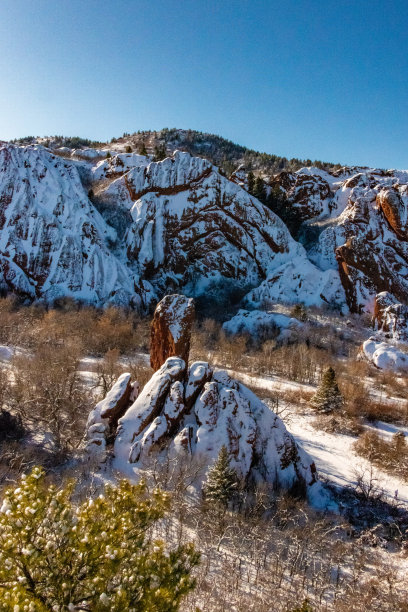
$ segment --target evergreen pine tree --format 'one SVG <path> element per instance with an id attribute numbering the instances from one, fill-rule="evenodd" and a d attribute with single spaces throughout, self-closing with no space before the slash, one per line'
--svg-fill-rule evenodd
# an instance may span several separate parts
<path id="1" fill-rule="evenodd" d="M 252 171 L 249 171 L 247 177 L 248 188 L 248 192 L 251 194 L 253 194 L 255 179 L 255 177 Z"/>
<path id="2" fill-rule="evenodd" d="M 166 158 L 166 150 L 164 145 L 159 146 L 161 147 L 155 146 L 154 151 L 154 161 L 161 161 Z"/>
<path id="3" fill-rule="evenodd" d="M 265 187 L 264 182 L 261 177 L 257 177 L 255 180 L 253 189 L 252 194 L 252 195 L 260 201 L 263 202 L 265 201 Z"/>
<path id="4" fill-rule="evenodd" d="M 144 142 L 142 142 L 140 146 L 139 144 L 138 152 L 140 155 L 147 156 L 147 150 Z"/>
<path id="5" fill-rule="evenodd" d="M 329 366 L 324 373 L 320 385 L 311 401 L 311 405 L 315 410 L 328 414 L 340 410 L 343 406 L 343 397 L 339 389 L 337 384 L 335 372 L 333 368 Z"/>
<path id="6" fill-rule="evenodd" d="M 217 459 L 213 466 L 209 469 L 203 488 L 204 497 L 209 501 L 227 508 L 229 502 L 230 502 L 238 484 L 238 477 L 236 471 L 231 467 L 227 449 L 224 444 L 220 451 Z"/>
<path id="7" fill-rule="evenodd" d="M 22 477 L 18 487 L 6 491 L 0 505 L 0 610 L 43 612 L 54 610 L 84 610 L 118 612 L 132 609 L 136 611 L 152 610 L 175 611 L 179 609 L 182 599 L 196 586 L 191 571 L 200 562 L 192 544 L 170 545 L 148 534 L 169 508 L 169 495 L 156 489 L 150 497 L 143 481 L 136 485 L 123 481 L 117 486 L 107 485 L 102 495 L 74 503 L 74 481 L 61 489 L 44 482 L 44 471 L 35 467 L 30 475 Z"/>

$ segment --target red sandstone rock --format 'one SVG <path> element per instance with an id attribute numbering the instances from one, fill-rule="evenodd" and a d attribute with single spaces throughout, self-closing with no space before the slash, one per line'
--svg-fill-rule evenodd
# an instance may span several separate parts
<path id="1" fill-rule="evenodd" d="M 164 364 L 168 357 L 176 356 L 182 358 L 187 365 L 190 346 L 191 329 L 194 318 L 194 300 L 178 294 L 165 296 L 157 306 L 154 315 L 151 327 L 151 333 L 150 356 L 151 367 L 156 371 Z"/>
<path id="2" fill-rule="evenodd" d="M 387 221 L 392 229 L 399 238 L 403 240 L 408 240 L 408 235 L 406 219 L 406 208 L 397 189 L 393 188 L 388 188 L 380 191 L 377 196 L 377 202 L 382 210 Z"/>

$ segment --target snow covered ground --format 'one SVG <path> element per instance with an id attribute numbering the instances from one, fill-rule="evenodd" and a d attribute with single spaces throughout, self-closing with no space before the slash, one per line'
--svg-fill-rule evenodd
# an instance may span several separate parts
<path id="1" fill-rule="evenodd" d="M 305 407 L 291 408 L 280 415 L 288 429 L 294 436 L 297 441 L 315 461 L 319 474 L 336 485 L 343 486 L 355 486 L 357 481 L 357 474 L 363 474 L 368 477 L 371 466 L 370 462 L 357 455 L 353 448 L 356 438 L 352 436 L 343 434 L 333 434 L 322 431 L 313 427 L 315 416 Z M 287 389 L 291 391 L 302 389 L 309 391 L 315 391 L 314 386 L 296 383 L 275 376 L 269 377 L 259 377 L 238 372 L 234 372 L 234 376 L 245 384 L 270 392 Z M 397 490 L 397 499 L 408 508 L 408 484 L 400 479 L 380 470 L 375 467 L 374 474 L 376 480 L 375 485 L 383 490 L 389 500 L 394 499 Z M 378 422 L 365 426 L 369 429 L 374 430 L 382 436 L 388 439 L 397 431 L 403 431 L 408 437 L 408 427 L 400 427 L 386 423 Z"/>

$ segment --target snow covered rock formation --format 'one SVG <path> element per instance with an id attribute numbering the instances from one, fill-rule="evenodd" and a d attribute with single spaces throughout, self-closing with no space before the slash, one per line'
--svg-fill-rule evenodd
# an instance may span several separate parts
<path id="1" fill-rule="evenodd" d="M 121 470 L 126 462 L 140 466 L 146 465 L 152 450 L 160 451 L 164 445 L 171 454 L 184 453 L 204 458 L 210 464 L 216 459 L 222 446 L 226 446 L 233 466 L 241 478 L 251 481 L 264 481 L 285 489 L 297 488 L 306 492 L 318 481 L 314 462 L 297 444 L 281 420 L 246 387 L 222 371 L 214 371 L 206 362 L 195 362 L 187 369 L 184 360 L 171 356 L 152 377 L 137 399 L 120 420 L 114 447 L 114 466 Z"/>
<path id="2" fill-rule="evenodd" d="M 355 312 L 373 311 L 375 295 L 387 291 L 401 304 L 408 303 L 408 172 L 354 167 L 327 172 L 313 167 L 266 177 L 268 190 L 280 190 L 284 198 L 287 215 L 280 211 L 301 243 L 294 239 L 282 219 L 248 193 L 247 176 L 243 167 L 228 180 L 209 161 L 178 151 L 161 162 L 153 162 L 149 156 L 117 151 L 111 146 L 99 149 L 63 149 L 53 151 L 38 144 L 26 146 L 0 143 L 0 290 L 12 291 L 30 299 L 41 299 L 50 302 L 65 295 L 98 305 L 119 303 L 146 310 L 162 296 L 170 292 L 180 292 L 193 297 L 204 295 L 217 299 L 238 291 L 246 296 L 243 304 L 246 308 L 257 309 L 276 301 L 335 306 Z"/>
<path id="3" fill-rule="evenodd" d="M 99 458 L 105 451 L 106 443 L 113 443 L 114 467 L 126 475 L 147 465 L 152 452 L 194 456 L 203 460 L 209 465 L 216 459 L 222 446 L 226 446 L 233 466 L 242 479 L 254 482 L 265 481 L 277 487 L 306 493 L 312 498 L 319 488 L 315 465 L 309 456 L 298 446 L 280 418 L 258 399 L 254 393 L 223 371 L 216 371 L 207 362 L 195 362 L 188 367 L 188 351 L 185 345 L 180 345 L 185 354 L 185 360 L 177 356 L 170 356 L 153 375 L 140 393 L 129 406 L 130 378 L 128 374 L 123 374 L 104 400 L 98 404 L 90 416 L 87 427 L 88 448 L 96 445 Z M 178 307 L 180 325 L 191 328 L 192 322 L 190 299 L 183 301 L 181 296 L 167 296 L 158 306 L 160 316 L 176 324 Z M 174 348 L 174 335 L 155 335 L 155 341 L 163 344 L 160 355 L 169 354 Z"/>
<path id="4" fill-rule="evenodd" d="M 408 303 L 408 241 L 407 226 L 408 204 L 408 171 L 382 170 L 367 168 L 346 168 L 329 173 L 317 168 L 304 168 L 292 174 L 279 175 L 279 187 L 286 196 L 288 210 L 297 217 L 299 231 L 307 248 L 309 259 L 321 269 L 339 273 L 348 306 L 352 312 L 373 312 L 375 296 L 379 293 L 386 291 L 392 294 L 401 303 Z"/>
<path id="5" fill-rule="evenodd" d="M 139 393 L 139 386 L 137 382 L 132 383 L 130 374 L 124 373 L 118 379 L 105 398 L 98 403 L 89 415 L 87 422 L 84 442 L 84 446 L 86 453 L 103 461 L 106 455 L 106 450 L 107 444 L 112 443 L 115 435 L 118 421 L 120 417 L 124 415 L 127 409 L 137 397 Z"/>
<path id="6" fill-rule="evenodd" d="M 81 181 L 77 166 L 72 162 L 55 155 L 40 146 L 20 147 L 6 144 L 0 147 L 0 288 L 17 293 L 29 298 L 43 298 L 50 302 L 61 296 L 70 296 L 83 301 L 100 304 L 109 302 L 142 306 L 151 288 L 112 251 L 109 245 L 116 237 L 116 231 L 107 224 L 88 199 Z"/>
<path id="7" fill-rule="evenodd" d="M 251 311 L 240 309 L 237 314 L 228 321 L 223 324 L 223 329 L 229 334 L 247 334 L 252 337 L 261 338 L 276 337 L 280 340 L 288 340 L 298 331 L 303 327 L 303 324 L 295 318 L 291 317 L 279 312 L 255 310 Z"/>
<path id="8" fill-rule="evenodd" d="M 364 342 L 361 350 L 364 357 L 371 363 L 379 369 L 390 370 L 398 372 L 408 372 L 408 354 L 404 352 L 397 346 L 385 341 L 378 337 L 374 336 Z"/>
<path id="9" fill-rule="evenodd" d="M 34 299 L 50 301 L 66 295 L 99 305 L 114 302 L 146 309 L 161 296 L 171 291 L 180 291 L 193 297 L 210 293 L 217 299 L 221 293 L 258 287 L 266 279 L 267 285 L 257 294 L 251 295 L 251 302 L 260 302 L 265 299 L 285 299 L 319 304 L 335 300 L 344 302 L 345 298 L 337 272 L 321 270 L 310 262 L 302 245 L 294 241 L 283 221 L 237 184 L 228 180 L 207 160 L 179 152 L 160 162 L 153 162 L 147 156 L 111 152 L 109 158 L 101 158 L 105 151 L 74 151 L 72 156 L 62 157 L 39 145 L 22 146 L 3 144 L 0 148 L 0 287 Z"/>

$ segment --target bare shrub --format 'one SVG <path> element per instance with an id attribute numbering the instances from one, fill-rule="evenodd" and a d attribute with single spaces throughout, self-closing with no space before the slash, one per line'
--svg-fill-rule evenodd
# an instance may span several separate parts
<path id="1" fill-rule="evenodd" d="M 38 348 L 34 356 L 18 356 L 13 361 L 13 383 L 10 387 L 10 395 L 8 403 L 13 412 L 20 415 L 24 424 L 37 434 L 44 434 L 48 432 L 52 437 L 52 443 L 57 451 L 63 452 L 76 447 L 82 436 L 84 421 L 91 403 L 88 393 L 81 383 L 78 371 L 80 352 L 80 347 L 68 343 L 62 346 L 54 346 L 44 345 Z"/>
<path id="2" fill-rule="evenodd" d="M 124 369 L 119 362 L 119 358 L 120 354 L 118 349 L 112 349 L 107 351 L 102 360 L 98 362 L 96 371 L 97 377 L 96 387 L 100 389 L 102 397 L 104 398 Z"/>
<path id="3" fill-rule="evenodd" d="M 359 466 L 355 468 L 354 473 L 356 481 L 356 490 L 366 501 L 381 500 L 384 496 L 384 491 L 380 484 L 379 478 L 378 478 L 372 465 L 367 468 Z"/>
<path id="4" fill-rule="evenodd" d="M 381 438 L 377 432 L 371 431 L 367 431 L 360 436 L 355 445 L 355 449 L 358 454 L 367 459 L 373 464 L 391 473 L 408 480 L 408 446 L 404 434 L 400 432 L 395 433 L 390 441 Z"/>

